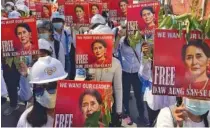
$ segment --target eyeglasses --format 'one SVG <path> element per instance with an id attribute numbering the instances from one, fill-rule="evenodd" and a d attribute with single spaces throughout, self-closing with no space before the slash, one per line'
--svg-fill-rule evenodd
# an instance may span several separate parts
<path id="1" fill-rule="evenodd" d="M 42 96 L 43 95 L 45 90 L 50 94 L 55 94 L 56 93 L 57 83 L 58 82 L 50 82 L 52 83 L 40 84 L 42 85 L 35 84 L 34 87 L 34 92 L 35 96 Z"/>

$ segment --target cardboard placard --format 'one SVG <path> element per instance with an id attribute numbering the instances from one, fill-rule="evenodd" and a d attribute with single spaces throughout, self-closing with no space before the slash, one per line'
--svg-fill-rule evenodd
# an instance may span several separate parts
<path id="1" fill-rule="evenodd" d="M 1 20 L 1 24 L 2 38 L 1 43 L 2 57 L 17 56 L 24 56 L 29 55 L 38 54 L 38 42 L 37 35 L 36 20 L 33 18 L 23 18 L 21 19 L 13 19 Z"/>
<path id="2" fill-rule="evenodd" d="M 98 34 L 94 35 L 76 35 L 76 62 L 77 68 L 104 68 L 111 67 L 112 65 L 112 52 L 113 38 L 114 38 L 112 34 L 106 34 L 100 35 L 102 34 Z"/>
<path id="3" fill-rule="evenodd" d="M 103 127 L 107 126 L 106 121 L 107 121 L 112 118 L 111 117 L 110 113 L 113 102 L 112 91 L 112 83 L 110 82 L 106 82 L 84 81 L 72 81 L 62 80 L 64 81 L 59 81 L 57 89 L 57 95 L 55 111 L 55 122 L 54 126 L 57 127 Z"/>
<path id="4" fill-rule="evenodd" d="M 209 79 L 210 75 L 208 72 L 210 62 L 208 61 L 207 57 L 208 49 L 210 52 L 209 44 L 201 42 L 195 39 L 201 39 L 201 33 L 198 31 L 191 31 L 191 40 L 197 41 L 193 43 L 191 41 L 187 42 L 185 38 L 186 34 L 184 30 L 180 38 L 178 30 L 156 30 L 155 33 L 154 57 L 153 78 L 153 83 L 152 92 L 153 94 L 162 95 L 185 96 L 190 97 L 197 97 L 210 98 L 210 81 Z"/>

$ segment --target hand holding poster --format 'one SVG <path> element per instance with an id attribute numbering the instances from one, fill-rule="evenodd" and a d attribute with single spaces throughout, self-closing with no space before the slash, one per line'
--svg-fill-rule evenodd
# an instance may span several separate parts
<path id="1" fill-rule="evenodd" d="M 76 35 L 76 62 L 77 68 L 104 68 L 111 67 L 112 59 L 112 50 L 113 40 L 113 36 L 112 34 L 108 34 L 102 35 L 96 34 L 98 35 Z"/>
<path id="2" fill-rule="evenodd" d="M 127 18 L 128 25 L 127 26 L 128 35 L 133 35 L 134 33 L 134 31 L 140 31 L 142 35 L 143 34 L 150 34 L 154 32 L 154 27 L 155 29 L 158 25 L 158 14 L 160 9 L 160 5 L 159 2 L 145 2 L 143 3 L 136 4 L 130 5 L 128 6 L 127 13 L 128 13 Z"/>
<path id="3" fill-rule="evenodd" d="M 37 35 L 36 20 L 33 18 L 25 19 L 14 19 L 2 20 L 1 23 L 1 27 L 2 25 L 1 31 L 5 33 L 2 33 L 2 38 L 1 45 L 2 53 L 3 57 L 16 56 L 24 56 L 29 55 L 38 54 L 38 44 Z"/>
<path id="4" fill-rule="evenodd" d="M 210 75 L 207 70 L 209 69 L 210 48 L 209 48 L 208 44 L 202 41 L 196 39 L 201 39 L 201 33 L 198 31 L 191 31 L 191 40 L 187 43 L 185 38 L 186 32 L 181 33 L 183 34 L 179 38 L 179 32 L 175 30 L 156 30 L 155 35 L 154 56 L 153 79 L 153 85 L 152 90 L 153 94 L 164 95 L 186 96 L 189 97 L 197 97 L 210 98 Z"/>
<path id="5" fill-rule="evenodd" d="M 59 81 L 57 91 L 57 95 L 55 111 L 55 127 L 106 127 L 111 120 L 111 118 L 110 114 L 113 102 L 112 91 L 112 83 L 110 82 L 78 81 L 69 81 L 65 80 L 63 81 Z"/>

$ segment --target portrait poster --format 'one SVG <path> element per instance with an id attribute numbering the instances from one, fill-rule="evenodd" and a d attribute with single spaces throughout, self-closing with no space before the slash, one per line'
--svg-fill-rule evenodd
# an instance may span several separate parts
<path id="1" fill-rule="evenodd" d="M 98 34 L 94 34 L 96 35 L 76 35 L 76 67 L 79 68 L 107 68 L 112 66 L 112 54 L 113 38 L 114 38 L 112 34 L 102 34 L 104 35 Z"/>
<path id="2" fill-rule="evenodd" d="M 67 22 L 71 22 L 72 24 L 72 22 L 74 23 L 70 26 L 73 26 L 77 24 L 79 24 L 83 26 L 89 26 L 89 19 L 90 15 L 88 14 L 90 14 L 89 7 L 89 3 L 65 3 L 64 12 L 67 19 Z"/>
<path id="3" fill-rule="evenodd" d="M 154 33 L 154 29 L 158 27 L 158 14 L 160 9 L 160 5 L 159 2 L 145 2 L 137 4 L 129 5 L 127 11 L 128 15 L 127 16 L 127 29 L 128 35 L 133 35 L 135 31 L 139 31 L 142 35 L 146 34 L 150 34 Z"/>
<path id="4" fill-rule="evenodd" d="M 102 3 L 92 2 L 90 2 L 89 5 L 89 9 L 90 13 L 89 11 L 90 15 L 90 19 L 91 18 L 96 14 L 98 14 L 102 15 Z"/>
<path id="5" fill-rule="evenodd" d="M 106 82 L 84 81 L 77 81 L 63 80 L 58 82 L 57 90 L 57 94 L 55 110 L 55 117 L 54 126 L 57 127 L 107 127 L 109 122 L 111 121 L 111 110 L 113 102 L 114 102 L 112 94 L 112 83 L 110 82 Z"/>
<path id="6" fill-rule="evenodd" d="M 184 30 L 180 36 L 179 31 L 175 30 L 158 30 L 158 28 L 155 32 L 154 45 L 154 55 L 153 76 L 153 80 L 152 93 L 156 95 L 161 95 L 182 96 L 193 97 L 210 98 L 210 81 L 209 79 L 210 75 L 208 72 L 209 66 L 209 62 L 208 58 L 210 49 L 207 43 L 197 39 L 201 39 L 201 32 L 197 31 L 191 31 L 190 39 L 187 43 L 186 38 L 186 33 Z"/>
<path id="7" fill-rule="evenodd" d="M 22 56 L 38 54 L 38 44 L 36 22 L 37 21 L 33 18 L 27 18 L 23 19 L 23 18 L 21 19 L 13 19 L 1 20 L 1 31 L 3 32 L 1 38 L 1 43 L 2 57 L 18 56 Z"/>
<path id="8" fill-rule="evenodd" d="M 110 5 L 110 9 L 109 11 L 110 17 L 111 19 L 117 21 L 126 20 L 127 12 L 127 7 L 129 4 L 133 4 L 133 0 L 111 0 L 109 1 Z"/>
<path id="9" fill-rule="evenodd" d="M 52 13 L 52 5 L 48 3 L 36 3 L 36 15 L 37 17 L 35 18 L 40 19 L 45 19 L 50 20 Z"/>

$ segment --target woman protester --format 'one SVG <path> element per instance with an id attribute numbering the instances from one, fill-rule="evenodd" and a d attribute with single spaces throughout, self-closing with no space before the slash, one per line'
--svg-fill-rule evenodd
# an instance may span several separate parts
<path id="1" fill-rule="evenodd" d="M 31 78 L 30 83 L 33 84 L 34 104 L 33 106 L 25 110 L 23 114 L 21 116 L 18 122 L 17 127 L 53 127 L 54 117 L 54 111 L 56 98 L 56 94 L 57 80 L 61 80 L 66 78 L 68 74 L 64 71 L 64 68 L 61 63 L 57 60 L 49 56 L 45 56 L 47 57 L 40 57 L 36 63 L 33 66 L 31 70 L 31 75 L 30 73 Z"/>

